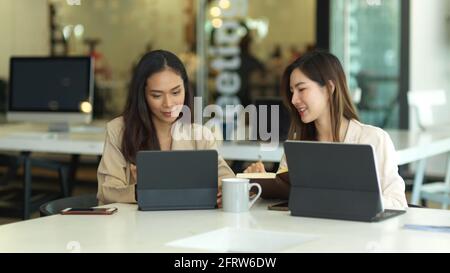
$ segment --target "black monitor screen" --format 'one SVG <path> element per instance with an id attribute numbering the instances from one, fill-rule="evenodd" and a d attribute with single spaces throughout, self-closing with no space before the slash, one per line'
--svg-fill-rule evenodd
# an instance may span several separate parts
<path id="1" fill-rule="evenodd" d="M 91 57 L 69 57 L 67 58 L 12 58 L 10 65 L 10 82 L 9 105 L 9 111 L 31 112 L 80 112 L 80 104 L 86 101 L 90 102 L 91 78 Z"/>

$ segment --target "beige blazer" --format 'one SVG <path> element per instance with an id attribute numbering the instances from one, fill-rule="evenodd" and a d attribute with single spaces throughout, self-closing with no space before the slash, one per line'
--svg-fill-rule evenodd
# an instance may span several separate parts
<path id="1" fill-rule="evenodd" d="M 121 151 L 121 146 L 124 126 L 122 116 L 111 121 L 107 125 L 106 136 L 103 155 L 97 170 L 98 184 L 98 190 L 97 197 L 100 205 L 114 203 L 136 203 L 135 194 L 135 188 L 136 182 L 131 174 L 130 167 L 130 162 L 126 161 Z M 200 150 L 213 149 L 217 150 L 216 140 L 210 130 L 205 127 L 198 125 L 184 125 L 178 123 L 180 126 L 174 135 L 172 142 L 172 150 Z M 218 157 L 218 167 L 219 187 L 221 184 L 221 179 L 234 177 L 236 176 L 221 156 Z M 202 136 L 197 138 L 192 139 L 190 133 L 195 132 L 202 134 Z M 191 128 L 195 131 L 190 131 Z"/>
<path id="2" fill-rule="evenodd" d="M 368 125 L 363 124 L 355 120 L 351 120 L 343 143 L 358 144 L 369 144 L 373 146 L 377 163 L 384 207 L 390 209 L 404 209 L 408 207 L 405 194 L 405 183 L 401 176 L 399 175 L 395 148 L 389 135 L 382 129 Z M 284 171 L 288 168 L 285 155 L 284 154 L 280 164 L 279 172 Z"/>

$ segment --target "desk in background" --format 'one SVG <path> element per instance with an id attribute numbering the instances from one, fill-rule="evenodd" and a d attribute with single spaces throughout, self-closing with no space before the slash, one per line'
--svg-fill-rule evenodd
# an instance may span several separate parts
<path id="1" fill-rule="evenodd" d="M 100 130 L 80 130 L 66 134 L 53 134 L 47 132 L 47 128 L 43 125 L 17 124 L 8 124 L 0 126 L 0 151 L 17 152 L 38 152 L 60 154 L 85 155 L 95 155 L 100 156 L 103 151 L 105 132 Z M 419 201 L 420 190 L 423 183 L 426 165 L 426 159 L 430 157 L 449 152 L 450 150 L 450 131 L 436 132 L 415 132 L 399 130 L 387 130 L 388 133 L 392 139 L 397 151 L 397 156 L 398 164 L 401 165 L 417 162 L 419 163 L 416 172 L 411 203 L 417 205 Z M 220 154 L 227 160 L 254 161 L 261 160 L 267 162 L 279 162 L 283 153 L 282 145 L 277 146 L 274 150 L 262 150 L 260 144 L 256 142 L 224 142 L 219 148 Z M 104 122 L 99 121 L 93 124 L 98 127 L 105 127 Z M 25 187 L 25 196 L 29 196 L 30 191 L 30 187 Z M 29 177 L 26 170 L 24 177 Z M 25 212 L 25 218 L 27 219 L 28 212 Z M 447 175 L 450 175 L 450 170 L 447 170 Z M 24 204 L 29 199 L 25 198 Z"/>

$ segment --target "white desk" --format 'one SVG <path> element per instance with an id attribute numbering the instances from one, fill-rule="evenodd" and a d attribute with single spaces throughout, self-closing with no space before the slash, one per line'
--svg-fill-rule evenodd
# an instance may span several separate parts
<path id="1" fill-rule="evenodd" d="M 101 155 L 103 151 L 104 137 L 104 133 L 93 132 L 62 134 L 50 134 L 46 133 L 47 127 L 43 126 L 26 124 L 13 124 L 0 126 L 0 151 L 21 151 L 66 154 Z M 411 203 L 418 204 L 420 191 L 423 181 L 426 165 L 426 159 L 430 157 L 449 152 L 450 150 L 450 131 L 437 132 L 416 132 L 397 130 L 387 130 L 392 139 L 397 151 L 397 159 L 399 165 L 409 164 L 418 161 L 418 165 L 414 185 Z M 218 148 L 220 153 L 226 160 L 256 161 L 259 159 L 266 162 L 279 162 L 283 153 L 282 145 L 271 151 L 263 151 L 259 143 L 234 143 L 226 142 Z M 98 121 L 95 126 L 104 126 L 104 123 Z M 450 168 L 449 170 L 447 175 L 450 175 Z"/>
<path id="2" fill-rule="evenodd" d="M 260 159 L 264 162 L 280 162 L 283 155 L 284 150 L 282 144 L 277 146 L 272 149 L 263 149 L 259 142 L 249 142 L 223 142 L 219 147 L 219 152 L 225 160 L 230 160 L 247 161 L 254 162 Z"/>
<path id="3" fill-rule="evenodd" d="M 38 125 L 22 124 L 0 125 L 0 151 L 22 151 L 67 154 L 101 155 L 103 151 L 104 137 L 104 132 L 86 132 L 80 133 L 58 134 L 46 133 L 47 127 Z M 414 132 L 399 130 L 387 130 L 397 150 L 398 164 L 403 165 L 450 151 L 450 132 Z M 225 142 L 219 147 L 219 151 L 226 160 L 256 161 L 260 158 L 266 162 L 279 162 L 283 153 L 282 144 L 272 151 L 265 151 L 261 149 L 261 145 L 257 142 L 243 142 L 239 143 Z M 100 122 L 98 126 L 103 125 Z"/>
<path id="4" fill-rule="evenodd" d="M 397 155 L 398 165 L 402 165 L 407 164 L 448 152 L 450 151 L 450 130 L 442 131 L 423 132 L 417 131 L 393 130 L 387 130 L 387 132 L 391 138 L 397 151 Z"/>
<path id="5" fill-rule="evenodd" d="M 278 250 L 268 252 L 450 252 L 450 234 L 408 230 L 403 229 L 404 224 L 413 224 L 450 226 L 450 211 L 426 209 L 411 209 L 404 215 L 378 223 L 368 223 L 308 218 L 292 217 L 288 212 L 270 211 L 266 209 L 268 202 L 260 200 L 249 213 L 237 214 L 225 213 L 220 210 L 139 212 L 136 205 L 118 204 L 111 205 L 119 208 L 118 214 L 110 216 L 66 216 L 58 215 L 0 226 L 0 252 L 70 252 L 73 247 L 83 252 L 208 252 L 212 250 L 205 249 L 174 247 L 166 244 L 174 241 L 228 227 L 239 229 L 288 233 L 294 236 L 313 236 L 312 240 L 301 244 L 278 248 Z M 271 238 L 266 238 L 266 247 L 272 247 Z"/>
<path id="6" fill-rule="evenodd" d="M 74 132 L 66 134 L 48 133 L 48 126 L 37 124 L 34 125 L 17 123 L 0 125 L 0 151 L 13 152 L 22 152 L 22 162 L 24 169 L 23 190 L 23 219 L 29 219 L 32 205 L 31 200 L 31 153 L 35 153 L 40 152 L 44 153 L 65 154 L 71 154 L 73 162 L 78 162 L 79 155 L 102 155 L 105 132 L 100 129 L 104 126 L 104 122 L 96 123 L 90 128 L 94 128 L 99 125 L 100 130 L 86 130 L 86 132 Z"/>
<path id="7" fill-rule="evenodd" d="M 396 148 L 398 165 L 403 165 L 418 161 L 430 157 L 445 153 L 450 151 L 450 131 L 438 132 L 414 132 L 402 130 L 387 130 Z M 283 149 L 282 145 L 271 151 L 265 151 L 261 149 L 260 144 L 256 142 L 238 143 L 225 142 L 219 149 L 223 157 L 228 160 L 256 161 L 259 157 L 265 162 L 279 162 L 283 153 Z"/>
<path id="8" fill-rule="evenodd" d="M 89 132 L 67 133 L 48 133 L 46 125 L 17 124 L 5 124 L 0 126 L 0 150 L 14 152 L 19 152 L 24 151 L 63 154 L 102 155 L 105 136 L 105 132 Z M 103 122 L 98 126 L 104 126 Z"/>
<path id="9" fill-rule="evenodd" d="M 393 141 L 397 151 L 397 160 L 399 165 L 403 165 L 409 163 L 418 162 L 415 175 L 412 195 L 410 203 L 413 204 L 418 205 L 420 201 L 420 192 L 422 187 L 425 174 L 427 159 L 434 156 L 450 152 L 450 131 L 447 129 L 442 131 L 416 132 L 396 130 L 388 130 L 388 132 Z M 448 167 L 446 171 L 446 177 L 450 177 L 450 167 Z"/>

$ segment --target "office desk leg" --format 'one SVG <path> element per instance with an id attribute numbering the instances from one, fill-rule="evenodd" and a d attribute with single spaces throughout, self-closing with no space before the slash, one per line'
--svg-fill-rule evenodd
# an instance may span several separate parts
<path id="1" fill-rule="evenodd" d="M 421 159 L 418 163 L 414 180 L 411 203 L 415 205 L 419 205 L 420 199 L 420 194 L 424 179 L 426 166 L 426 159 Z"/>
<path id="2" fill-rule="evenodd" d="M 442 208 L 443 209 L 447 210 L 448 208 L 450 196 L 449 197 L 450 193 L 450 153 L 448 153 L 447 164 L 445 180 L 445 195 L 446 201 L 443 203 Z"/>
<path id="3" fill-rule="evenodd" d="M 27 221 L 30 217 L 31 195 L 32 191 L 31 184 L 31 162 L 30 153 L 22 153 L 23 158 L 24 174 L 24 182 L 23 186 L 24 190 L 23 211 L 23 219 Z"/>

